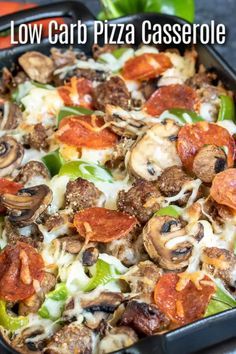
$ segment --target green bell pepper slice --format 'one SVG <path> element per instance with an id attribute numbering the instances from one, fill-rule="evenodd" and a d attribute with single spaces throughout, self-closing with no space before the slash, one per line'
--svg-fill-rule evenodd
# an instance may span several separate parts
<path id="1" fill-rule="evenodd" d="M 233 308 L 229 305 L 217 300 L 212 299 L 208 305 L 207 309 L 205 313 L 204 317 L 208 317 L 216 314 L 227 310 L 231 309 Z"/>
<path id="2" fill-rule="evenodd" d="M 29 322 L 29 321 L 28 317 L 20 316 L 15 317 L 10 315 L 7 313 L 6 304 L 4 301 L 0 300 L 0 326 L 12 332 L 16 331 L 17 330 L 22 327 L 26 326 Z"/>
<path id="3" fill-rule="evenodd" d="M 185 19 L 190 22 L 194 22 L 195 7 L 194 0 L 187 0 L 183 1 L 179 0 L 131 0 L 127 1 L 121 0 L 101 0 L 103 11 L 99 12 L 98 19 L 102 20 L 115 18 L 132 14 L 146 12 L 151 12 L 164 13 L 172 15 L 178 16 Z"/>
<path id="4" fill-rule="evenodd" d="M 220 100 L 221 100 L 219 113 L 218 117 L 218 121 L 229 120 L 236 122 L 235 121 L 235 105 L 234 101 L 232 97 L 226 95 L 222 95 L 221 97 L 220 95 Z"/>
<path id="5" fill-rule="evenodd" d="M 57 283 L 55 290 L 52 291 L 47 294 L 44 302 L 38 311 L 39 316 L 46 319 L 52 319 L 54 320 L 59 318 L 63 310 L 66 301 L 69 295 L 69 293 L 65 283 L 59 283 L 58 285 Z M 54 315 L 50 313 L 50 308 L 49 310 L 48 304 L 49 300 L 51 303 L 55 302 L 55 304 L 54 308 L 58 306 L 58 312 L 57 316 Z"/>
<path id="6" fill-rule="evenodd" d="M 209 303 L 206 311 L 204 317 L 207 317 L 223 311 L 231 309 L 236 307 L 236 300 L 234 300 L 232 296 L 224 289 L 218 286 L 217 285 L 217 290 L 215 294 L 212 297 Z"/>
<path id="7" fill-rule="evenodd" d="M 86 286 L 83 290 L 87 292 L 91 291 L 96 288 L 100 285 L 105 285 L 110 282 L 116 279 L 117 275 L 119 274 L 117 270 L 111 265 L 100 259 L 99 258 L 96 264 L 96 270 L 94 275 Z"/>
<path id="8" fill-rule="evenodd" d="M 91 115 L 95 112 L 91 110 L 80 106 L 77 107 L 65 106 L 61 108 L 57 116 L 57 123 L 59 126 L 60 121 L 66 117 L 71 116 Z"/>
<path id="9" fill-rule="evenodd" d="M 64 163 L 64 161 L 62 157 L 59 152 L 59 149 L 56 150 L 42 157 L 42 160 L 44 164 L 45 164 L 49 171 L 51 176 L 52 177 L 58 174 L 60 170 Z"/>
<path id="10" fill-rule="evenodd" d="M 129 48 L 119 48 L 115 50 L 112 52 L 112 54 L 116 59 L 120 59 L 123 55 L 123 54 L 129 50 L 131 49 Z"/>
<path id="11" fill-rule="evenodd" d="M 180 121 L 180 123 L 188 124 L 204 121 L 204 119 L 194 112 L 189 110 L 177 108 L 173 108 L 173 109 L 168 110 L 168 112 L 176 117 L 176 119 Z"/>
<path id="12" fill-rule="evenodd" d="M 154 215 L 157 216 L 170 216 L 176 218 L 177 218 L 181 215 L 182 211 L 183 210 L 179 207 L 174 205 L 172 205 L 162 208 L 155 213 Z"/>
<path id="13" fill-rule="evenodd" d="M 59 172 L 59 176 L 66 175 L 70 177 L 70 179 L 74 180 L 80 177 L 81 178 L 88 180 L 92 182 L 99 182 L 97 181 L 112 183 L 113 179 L 111 173 L 106 169 L 94 163 L 87 162 L 82 160 L 75 160 L 77 161 L 72 161 L 64 164 L 61 168 Z"/>

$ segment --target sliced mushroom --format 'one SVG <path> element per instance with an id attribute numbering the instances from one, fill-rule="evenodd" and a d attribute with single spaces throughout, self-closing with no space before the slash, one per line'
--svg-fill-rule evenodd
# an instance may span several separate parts
<path id="1" fill-rule="evenodd" d="M 91 299 L 91 297 L 83 296 L 81 298 L 80 304 L 82 308 L 88 311 L 93 312 L 100 311 L 109 313 L 113 313 L 116 308 L 125 300 L 125 295 L 121 293 L 116 292 L 103 292 L 98 296 L 100 297 L 95 297 Z"/>
<path id="2" fill-rule="evenodd" d="M 0 129 L 5 130 L 9 130 L 17 128 L 18 125 L 22 117 L 22 113 L 19 107 L 19 106 L 14 103 L 7 101 L 5 101 L 3 105 L 0 106 L 0 110 L 2 111 L 2 115 L 0 123 Z"/>
<path id="3" fill-rule="evenodd" d="M 16 227 L 16 225 L 11 224 L 11 223 L 8 218 L 5 218 L 4 227 L 4 231 L 8 244 L 15 244 L 20 241 L 21 242 L 29 243 L 31 245 L 35 248 L 40 248 L 43 241 L 43 236 L 39 229 L 37 224 L 35 223 L 31 224 L 29 228 L 28 226 L 26 231 L 27 235 L 24 234 L 25 228 L 21 229 Z"/>
<path id="4" fill-rule="evenodd" d="M 211 183 L 216 174 L 224 171 L 227 167 L 227 157 L 223 149 L 217 146 L 213 145 L 206 145 L 201 148 L 196 155 L 193 162 L 193 171 L 197 177 L 201 179 L 204 183 Z"/>
<path id="5" fill-rule="evenodd" d="M 38 354 L 42 353 L 42 351 L 47 341 L 43 340 L 36 340 L 37 336 L 41 337 L 41 335 L 45 336 L 45 328 L 41 325 L 34 325 L 29 327 L 28 327 L 19 332 L 20 333 L 13 337 L 11 344 L 16 351 L 17 349 L 17 353 L 28 354 Z"/>
<path id="6" fill-rule="evenodd" d="M 130 155 L 128 158 L 128 168 L 133 175 L 137 176 L 149 181 L 154 181 L 159 177 L 164 169 L 175 165 L 180 166 L 181 162 L 176 149 L 176 143 L 173 138 L 173 135 L 177 137 L 179 129 L 178 125 L 173 120 L 168 120 L 156 124 L 145 133 L 133 146 L 131 150 Z"/>
<path id="7" fill-rule="evenodd" d="M 83 245 L 78 238 L 78 236 L 76 235 L 74 236 L 69 236 L 61 237 L 57 239 L 61 244 L 63 249 L 67 252 L 71 253 L 72 254 L 78 254 L 82 248 Z"/>
<path id="8" fill-rule="evenodd" d="M 186 236 L 186 231 L 179 220 L 169 216 L 153 216 L 146 225 L 143 230 L 143 239 L 145 248 L 151 259 L 165 269 L 172 270 L 180 270 L 188 265 L 188 260 L 191 255 L 193 246 L 191 242 L 189 241 L 190 237 Z"/>
<path id="9" fill-rule="evenodd" d="M 24 150 L 21 144 L 16 141 L 13 137 L 8 136 L 4 136 L 0 138 L 0 177 L 3 177 L 12 173 L 14 169 L 15 169 L 20 166 L 24 154 Z"/>
<path id="10" fill-rule="evenodd" d="M 106 122 L 110 122 L 112 130 L 117 134 L 123 137 L 135 138 L 145 132 L 148 128 L 156 123 L 156 119 L 150 116 L 146 113 L 142 111 L 129 111 L 125 110 L 120 107 L 107 104 L 106 107 L 106 114 L 104 118 Z"/>
<path id="11" fill-rule="evenodd" d="M 31 79 L 44 84 L 50 82 L 52 79 L 52 75 L 54 68 L 53 60 L 39 52 L 34 51 L 30 51 L 20 56 L 19 61 L 19 63 L 23 69 L 30 78 Z"/>
<path id="12" fill-rule="evenodd" d="M 52 193 L 49 187 L 45 185 L 40 185 L 29 188 L 21 189 L 16 196 L 8 193 L 2 195 L 0 200 L 2 205 L 7 208 L 9 217 L 9 221 L 19 226 L 24 226 L 32 224 L 46 209 L 52 200 Z"/>
<path id="13" fill-rule="evenodd" d="M 83 265 L 86 266 L 90 266 L 94 265 L 97 261 L 99 254 L 99 252 L 97 248 L 95 247 L 89 247 L 83 252 L 82 261 Z"/>

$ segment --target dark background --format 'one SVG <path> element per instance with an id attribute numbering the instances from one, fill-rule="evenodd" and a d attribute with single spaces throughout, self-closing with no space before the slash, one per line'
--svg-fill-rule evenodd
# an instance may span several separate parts
<path id="1" fill-rule="evenodd" d="M 212 20 L 214 20 L 218 23 L 222 23 L 225 24 L 228 30 L 228 36 L 227 41 L 225 45 L 216 46 L 217 49 L 227 62 L 236 70 L 236 0 L 195 0 L 196 6 L 196 14 L 195 23 L 208 23 Z M 81 2 L 88 6 L 88 7 L 92 13 L 97 14 L 99 10 L 99 0 L 87 0 L 85 1 L 81 0 Z M 23 1 L 20 2 L 36 2 L 42 4 L 57 2 L 58 0 L 29 0 Z M 178 0 L 183 2 L 186 0 Z M 122 0 L 125 1 L 130 1 L 128 0 Z"/>
<path id="2" fill-rule="evenodd" d="M 225 45 L 216 46 L 217 49 L 226 61 L 236 70 L 236 0 L 195 0 L 196 6 L 196 12 L 195 23 L 208 23 L 212 20 L 214 20 L 218 23 L 222 23 L 226 25 L 228 32 L 227 41 Z M 232 341 L 219 345 L 216 347 L 201 352 L 201 354 L 236 354 L 236 341 L 232 339 Z M 99 0 L 87 0 L 85 1 L 81 0 L 90 10 L 95 16 L 99 10 Z M 29 1 L 20 1 L 25 3 L 30 2 L 36 2 L 42 4 L 57 2 L 58 0 L 33 0 Z M 236 332 L 236 322 L 235 324 L 235 334 Z M 190 347 L 191 349 L 191 343 L 189 343 Z M 186 1 L 184 0 L 178 0 L 181 1 Z M 128 1 L 130 0 L 123 0 Z"/>

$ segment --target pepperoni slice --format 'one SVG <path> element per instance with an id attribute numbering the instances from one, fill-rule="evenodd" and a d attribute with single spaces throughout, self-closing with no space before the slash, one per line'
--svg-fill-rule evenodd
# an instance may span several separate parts
<path id="1" fill-rule="evenodd" d="M 7 193 L 12 194 L 16 194 L 22 187 L 23 189 L 23 185 L 19 183 L 12 181 L 9 180 L 4 178 L 0 178 L 0 195 Z M 5 208 L 0 206 L 0 213 L 2 213 L 6 210 Z"/>
<path id="2" fill-rule="evenodd" d="M 16 245 L 10 245 L 5 248 L 0 254 L 0 298 L 7 301 L 14 301 L 12 302 L 23 300 L 31 296 L 35 293 L 35 285 L 36 281 L 42 282 L 44 275 L 43 266 L 44 268 L 44 263 L 42 258 L 33 247 L 28 244 L 19 241 Z"/>
<path id="3" fill-rule="evenodd" d="M 224 171 L 216 175 L 214 179 L 210 190 L 210 194 L 212 197 L 217 203 L 225 205 L 231 208 L 236 210 L 236 170 L 235 168 L 231 168 Z"/>
<path id="4" fill-rule="evenodd" d="M 70 82 L 65 85 L 66 86 L 58 87 L 58 89 L 57 89 L 66 106 L 81 106 L 86 108 L 91 109 L 93 108 L 92 99 L 92 95 L 93 91 L 92 86 L 92 82 L 89 80 L 84 78 L 80 78 L 72 77 Z"/>
<path id="5" fill-rule="evenodd" d="M 159 54 L 151 53 L 145 53 L 136 57 L 132 58 L 125 62 L 122 73 L 123 77 L 128 80 L 137 80 L 141 81 L 153 78 L 161 74 L 166 70 L 173 66 L 168 56 L 163 53 L 157 53 Z"/>
<path id="6" fill-rule="evenodd" d="M 227 152 L 227 157 L 228 167 L 232 167 L 234 163 L 235 147 L 235 142 L 233 138 L 228 131 L 224 128 L 218 125 L 213 123 L 203 122 L 196 122 L 198 123 L 183 126 L 180 130 L 178 136 L 177 147 L 178 153 L 183 164 L 190 171 L 192 168 L 194 158 L 199 149 L 205 145 L 215 145 L 224 148 Z"/>
<path id="7" fill-rule="evenodd" d="M 93 118 L 90 116 L 77 116 L 73 117 L 65 118 L 61 121 L 57 135 L 58 140 L 69 145 L 75 146 L 79 148 L 85 147 L 93 149 L 103 149 L 108 148 L 114 146 L 117 142 L 117 135 L 107 128 L 101 128 L 104 124 L 103 118 L 93 116 Z"/>
<path id="8" fill-rule="evenodd" d="M 74 224 L 77 230 L 81 236 L 85 238 L 88 237 L 90 241 L 106 243 L 111 241 L 117 239 L 127 236 L 137 223 L 137 219 L 134 217 L 115 210 L 111 210 L 103 208 L 95 207 L 91 207 L 78 212 L 75 216 L 74 220 Z"/>
<path id="9" fill-rule="evenodd" d="M 175 273 L 169 273 L 163 275 L 159 280 L 156 286 L 154 296 L 155 302 L 162 311 L 176 324 L 181 326 L 194 321 L 201 318 L 204 314 L 211 297 L 215 292 L 215 287 L 210 278 L 206 276 L 199 282 L 200 288 L 198 289 L 194 283 L 190 279 L 187 283 L 183 289 L 179 291 L 176 290 L 178 282 L 180 281 L 179 275 Z"/>
<path id="10" fill-rule="evenodd" d="M 174 84 L 172 85 L 164 86 L 155 91 L 147 102 L 144 106 L 144 110 L 149 114 L 153 116 L 158 116 L 162 114 L 166 110 L 172 109 L 174 108 L 185 109 L 193 111 L 195 103 L 196 103 L 197 97 L 195 90 L 187 85 Z"/>

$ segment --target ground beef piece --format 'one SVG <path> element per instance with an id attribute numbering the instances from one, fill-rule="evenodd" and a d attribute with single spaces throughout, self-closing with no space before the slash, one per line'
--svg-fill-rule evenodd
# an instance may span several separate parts
<path id="1" fill-rule="evenodd" d="M 39 230 L 37 224 L 33 224 L 27 227 L 30 234 L 25 235 L 24 228 L 23 229 L 17 228 L 11 224 L 9 220 L 5 217 L 5 224 L 4 228 L 8 243 L 11 244 L 16 244 L 18 241 L 28 243 L 32 246 L 39 249 L 43 241 L 43 236 L 41 232 Z"/>
<path id="2" fill-rule="evenodd" d="M 130 289 L 133 294 L 137 294 L 138 299 L 142 299 L 144 301 L 149 303 L 153 302 L 153 292 L 156 284 L 160 277 L 163 273 L 162 269 L 161 269 L 151 261 L 147 260 L 148 261 L 141 262 L 135 265 L 128 270 L 128 272 L 123 275 L 122 279 L 129 284 Z"/>
<path id="3" fill-rule="evenodd" d="M 101 54 L 106 53 L 110 53 L 117 49 L 119 47 L 116 45 L 105 45 L 102 47 L 101 48 L 98 44 L 94 44 L 92 48 L 93 56 L 95 60 L 97 60 Z"/>
<path id="4" fill-rule="evenodd" d="M 217 74 L 213 72 L 207 72 L 205 68 L 202 66 L 200 66 L 198 73 L 197 73 L 186 81 L 186 84 L 196 89 L 202 88 L 201 87 L 205 84 L 209 85 L 212 84 L 217 78 Z"/>
<path id="5" fill-rule="evenodd" d="M 72 324 L 66 325 L 57 332 L 51 339 L 46 347 L 44 351 L 45 354 L 61 354 L 61 350 L 63 347 L 63 352 L 69 354 L 92 354 L 93 342 L 93 332 L 88 328 L 80 324 L 76 323 L 70 323 Z"/>
<path id="6" fill-rule="evenodd" d="M 235 278 L 236 270 L 236 256 L 231 252 L 225 249 L 221 249 L 216 247 L 212 247 L 208 248 L 205 248 L 201 256 L 201 261 L 203 262 L 202 267 L 205 271 L 212 273 L 216 278 L 219 277 L 224 281 L 227 286 L 231 287 L 236 288 L 236 276 Z"/>
<path id="7" fill-rule="evenodd" d="M 168 318 L 160 311 L 156 305 L 150 305 L 144 302 L 130 301 L 127 306 L 121 318 L 121 325 L 129 326 L 135 330 L 138 334 L 143 335 L 152 335 L 162 330 L 168 326 L 170 322 Z"/>
<path id="8" fill-rule="evenodd" d="M 49 145 L 48 141 L 47 140 L 48 137 L 46 129 L 41 123 L 34 125 L 33 130 L 29 135 L 26 143 L 28 143 L 32 149 L 33 148 L 34 148 L 38 150 L 47 150 Z"/>
<path id="9" fill-rule="evenodd" d="M 90 69 L 77 69 L 75 74 L 78 78 L 79 77 L 85 78 L 91 81 L 96 81 L 101 82 L 105 81 L 105 80 L 107 76 L 105 72 L 101 71 L 97 71 Z"/>
<path id="10" fill-rule="evenodd" d="M 48 232 L 52 231 L 54 229 L 58 228 L 63 225 L 66 221 L 66 216 L 65 216 L 60 213 L 56 213 L 52 215 L 51 215 L 44 220 L 44 226 L 47 228 Z"/>
<path id="11" fill-rule="evenodd" d="M 116 76 L 114 76 L 104 83 L 102 83 L 95 88 L 94 93 L 94 104 L 96 109 L 104 111 L 106 106 L 106 105 L 110 104 L 116 106 L 118 106 L 125 109 L 128 109 L 129 105 L 130 98 L 130 94 L 127 88 L 125 83 L 120 77 Z"/>
<path id="12" fill-rule="evenodd" d="M 158 79 L 156 78 L 152 79 L 147 80 L 149 81 L 143 81 L 140 88 L 143 95 L 146 100 L 148 100 L 151 96 L 157 89 L 157 83 Z"/>
<path id="13" fill-rule="evenodd" d="M 74 181 L 72 181 L 68 182 L 66 189 L 65 197 L 66 203 L 66 207 L 71 208 L 72 208 L 74 212 L 87 208 L 96 206 L 97 205 L 102 194 L 95 186 L 93 183 L 88 181 L 81 178 L 79 178 Z"/>
<path id="14" fill-rule="evenodd" d="M 26 316 L 31 313 L 35 313 L 38 311 L 42 304 L 45 298 L 45 294 L 46 294 L 53 289 L 54 289 L 57 282 L 57 278 L 53 274 L 46 272 L 45 273 L 43 280 L 40 285 L 41 286 L 40 291 L 39 293 L 36 293 L 29 298 L 19 303 L 19 307 L 18 314 L 24 316 Z"/>
<path id="15" fill-rule="evenodd" d="M 68 65 L 72 65 L 76 62 L 77 56 L 77 52 L 73 50 L 69 49 L 64 51 L 60 49 L 56 48 L 52 48 L 51 51 L 51 59 L 53 60 L 55 68 L 60 68 Z M 86 60 L 86 56 L 84 56 L 85 58 Z"/>
<path id="16" fill-rule="evenodd" d="M 118 209 L 123 212 L 133 215 L 138 219 L 141 224 L 145 224 L 152 216 L 155 211 L 159 210 L 160 207 L 156 199 L 161 196 L 160 192 L 156 184 L 152 182 L 144 180 L 138 179 L 130 190 L 126 192 L 121 190 L 118 195 L 117 204 Z"/>
<path id="17" fill-rule="evenodd" d="M 18 175 L 16 176 L 15 181 L 18 182 L 22 183 L 23 185 L 35 178 L 43 178 L 41 179 L 49 180 L 50 178 L 48 170 L 44 164 L 42 162 L 38 161 L 31 161 L 27 163 L 21 168 L 21 169 Z"/>
<path id="18" fill-rule="evenodd" d="M 69 236 L 61 237 L 57 239 L 62 245 L 62 247 L 65 251 L 70 253 L 73 254 L 77 254 L 81 251 L 82 247 L 82 243 L 80 241 L 78 237 L 78 235 L 74 235 L 76 236 Z"/>
<path id="19" fill-rule="evenodd" d="M 202 218 L 206 217 L 206 214 L 210 216 L 213 220 L 214 221 L 213 225 L 214 231 L 218 232 L 222 232 L 222 231 L 219 227 L 224 224 L 228 221 L 232 220 L 233 217 L 234 219 L 234 213 L 232 209 L 224 205 L 219 204 L 212 199 L 213 198 L 208 198 L 204 205 L 203 204 L 204 214 L 202 216 Z"/>
<path id="20" fill-rule="evenodd" d="M 107 162 L 106 164 L 108 168 L 125 170 L 125 157 L 127 153 L 131 148 L 134 142 L 134 140 L 124 137 L 125 138 L 121 138 L 119 142 L 116 145 L 113 150 L 111 158 Z"/>
<path id="21" fill-rule="evenodd" d="M 219 173 L 223 171 L 227 168 L 227 157 L 223 149 L 217 146 L 213 145 L 206 145 L 199 150 L 194 158 L 193 165 L 193 171 L 195 175 L 199 178 L 205 183 L 211 183 L 215 176 Z"/>
<path id="22" fill-rule="evenodd" d="M 169 197 L 177 195 L 180 191 L 184 184 L 193 180 L 193 178 L 189 176 L 178 166 L 171 166 L 173 167 L 166 168 L 163 172 L 159 178 L 158 183 L 160 191 L 167 197 Z M 190 193 L 186 193 L 186 197 L 182 198 L 175 203 L 181 206 L 185 205 L 190 195 Z"/>
<path id="23" fill-rule="evenodd" d="M 13 79 L 12 73 L 5 67 L 4 67 L 2 71 L 2 75 L 0 85 L 0 93 L 3 94 L 7 93 L 12 87 Z"/>

